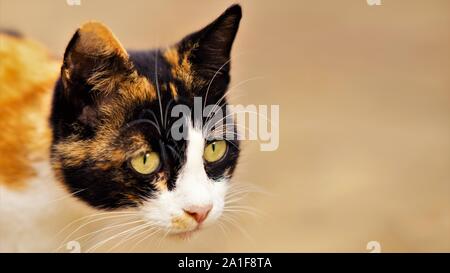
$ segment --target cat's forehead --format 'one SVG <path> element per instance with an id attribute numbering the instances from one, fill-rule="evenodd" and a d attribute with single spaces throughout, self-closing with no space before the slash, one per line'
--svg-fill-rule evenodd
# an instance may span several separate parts
<path id="1" fill-rule="evenodd" d="M 175 46 L 162 49 L 158 49 L 147 51 L 129 51 L 130 60 L 138 74 L 145 77 L 151 81 L 157 90 L 162 93 L 158 94 L 165 97 L 169 96 L 176 100 L 180 97 L 189 98 L 193 97 L 198 89 L 200 89 L 205 85 L 205 81 L 201 77 L 197 76 L 193 69 L 193 64 L 189 61 L 190 51 L 179 52 L 181 51 Z"/>
<path id="2" fill-rule="evenodd" d="M 130 51 L 128 52 L 130 60 L 132 64 L 132 72 L 124 76 L 116 77 L 113 75 L 106 80 L 97 81 L 95 76 L 90 78 L 90 84 L 94 85 L 96 89 L 108 89 L 111 82 L 116 82 L 117 89 L 101 100 L 98 108 L 99 112 L 103 118 L 108 120 L 108 122 L 102 123 L 97 128 L 97 132 L 102 129 L 106 132 L 121 133 L 117 135 L 122 135 L 123 131 L 116 131 L 123 129 L 139 128 L 143 126 L 133 126 L 135 121 L 149 120 L 156 123 L 158 127 L 162 127 L 162 119 L 166 122 L 171 122 L 171 109 L 175 106 L 181 104 L 190 107 L 195 95 L 192 86 L 192 79 L 196 75 L 187 69 L 180 73 L 180 67 L 174 62 L 175 48 L 168 48 L 164 50 Z M 85 108 L 82 117 L 87 116 L 89 119 L 89 111 L 91 107 Z M 185 67 L 189 64 L 185 59 Z M 140 121 L 139 125 L 147 125 Z M 180 56 L 177 52 L 175 56 Z M 133 133 L 132 129 L 129 133 Z M 95 112 L 91 115 L 96 115 Z"/>
<path id="3" fill-rule="evenodd" d="M 159 49 L 155 49 L 151 50 L 143 51 L 138 51 L 128 50 L 129 57 L 134 67 L 139 74 L 144 76 L 150 79 L 155 82 L 157 76 L 159 81 L 167 81 L 173 79 L 171 72 L 171 66 L 169 62 L 163 57 L 163 51 Z"/>

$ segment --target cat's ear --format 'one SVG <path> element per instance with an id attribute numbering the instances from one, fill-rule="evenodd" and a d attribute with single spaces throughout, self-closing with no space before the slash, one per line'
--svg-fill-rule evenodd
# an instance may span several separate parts
<path id="1" fill-rule="evenodd" d="M 87 89 L 105 93 L 111 92 L 119 81 L 121 76 L 131 72 L 132 66 L 126 51 L 108 28 L 101 23 L 92 21 L 84 24 L 77 31 L 72 38 L 67 47 L 64 56 L 64 61 L 61 72 L 61 78 L 64 86 L 67 92 L 83 92 Z"/>
<path id="2" fill-rule="evenodd" d="M 61 81 L 57 83 L 62 87 L 62 92 L 58 93 L 59 98 L 60 115 L 63 115 L 65 120 L 80 121 L 84 124 L 93 125 L 97 122 L 97 107 L 103 99 L 117 91 L 119 85 L 128 74 L 132 73 L 133 67 L 126 51 L 115 37 L 113 33 L 104 25 L 98 22 L 88 22 L 81 26 L 74 35 L 70 41 L 65 51 L 63 64 L 61 70 Z"/>
<path id="3" fill-rule="evenodd" d="M 194 74 L 203 78 L 208 81 L 215 76 L 226 76 L 224 80 L 229 81 L 230 59 L 230 54 L 233 43 L 238 30 L 242 14 L 241 7 L 237 4 L 230 7 L 215 20 L 211 23 L 202 29 L 185 37 L 179 44 L 179 50 L 180 54 L 187 54 L 187 57 L 192 66 Z"/>

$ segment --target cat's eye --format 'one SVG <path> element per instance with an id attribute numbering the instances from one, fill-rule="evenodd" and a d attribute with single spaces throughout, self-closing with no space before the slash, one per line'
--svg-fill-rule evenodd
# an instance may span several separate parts
<path id="1" fill-rule="evenodd" d="M 212 142 L 207 145 L 204 150 L 204 155 L 203 155 L 205 160 L 210 163 L 215 162 L 223 158 L 227 150 L 227 145 L 226 141 L 222 140 L 219 140 Z"/>
<path id="2" fill-rule="evenodd" d="M 130 162 L 133 169 L 139 173 L 144 174 L 149 174 L 155 171 L 159 167 L 160 163 L 160 159 L 158 154 L 154 152 L 145 152 L 147 153 L 139 154 L 139 155 L 132 158 Z"/>

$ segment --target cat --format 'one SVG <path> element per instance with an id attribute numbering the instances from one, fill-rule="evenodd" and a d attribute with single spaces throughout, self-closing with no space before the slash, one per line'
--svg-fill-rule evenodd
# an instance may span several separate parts
<path id="1" fill-rule="evenodd" d="M 197 125 L 198 116 L 172 117 L 171 112 L 176 106 L 183 105 L 190 109 L 194 108 L 194 98 L 202 98 L 203 104 L 223 108 L 227 105 L 226 93 L 230 79 L 230 54 L 242 15 L 241 6 L 233 5 L 206 27 L 185 37 L 179 42 L 168 48 L 127 52 L 107 26 L 97 21 L 86 22 L 75 33 L 66 48 L 62 62 L 49 54 L 45 48 L 23 37 L 9 33 L 0 34 L 0 108 L 0 195 L 0 252 L 31 251 L 65 251 L 64 244 L 74 236 L 59 237 L 83 229 L 82 221 L 104 216 L 121 220 L 124 227 L 133 226 L 133 236 L 149 231 L 187 236 L 215 222 L 223 213 L 226 196 L 240 155 L 240 144 L 237 139 L 221 138 L 224 133 L 236 133 L 234 124 L 228 124 L 211 138 L 206 136 L 204 128 Z M 173 125 L 181 119 L 186 138 L 179 139 L 172 137 Z M 97 250 L 104 242 L 96 237 L 86 246 L 81 243 L 81 249 L 88 252 Z M 208 124 L 210 115 L 201 118 L 201 124 Z M 97 226 L 92 232 L 102 234 Z"/>

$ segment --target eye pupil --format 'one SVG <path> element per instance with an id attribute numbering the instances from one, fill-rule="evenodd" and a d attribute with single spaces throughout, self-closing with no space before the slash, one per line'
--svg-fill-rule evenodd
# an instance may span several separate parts
<path id="1" fill-rule="evenodd" d="M 215 148 L 216 144 L 214 141 L 212 144 L 212 151 L 214 152 L 216 148 L 216 146 Z"/>
<path id="2" fill-rule="evenodd" d="M 150 153 L 146 153 L 143 158 L 143 160 L 144 166 L 146 164 L 149 154 Z"/>

